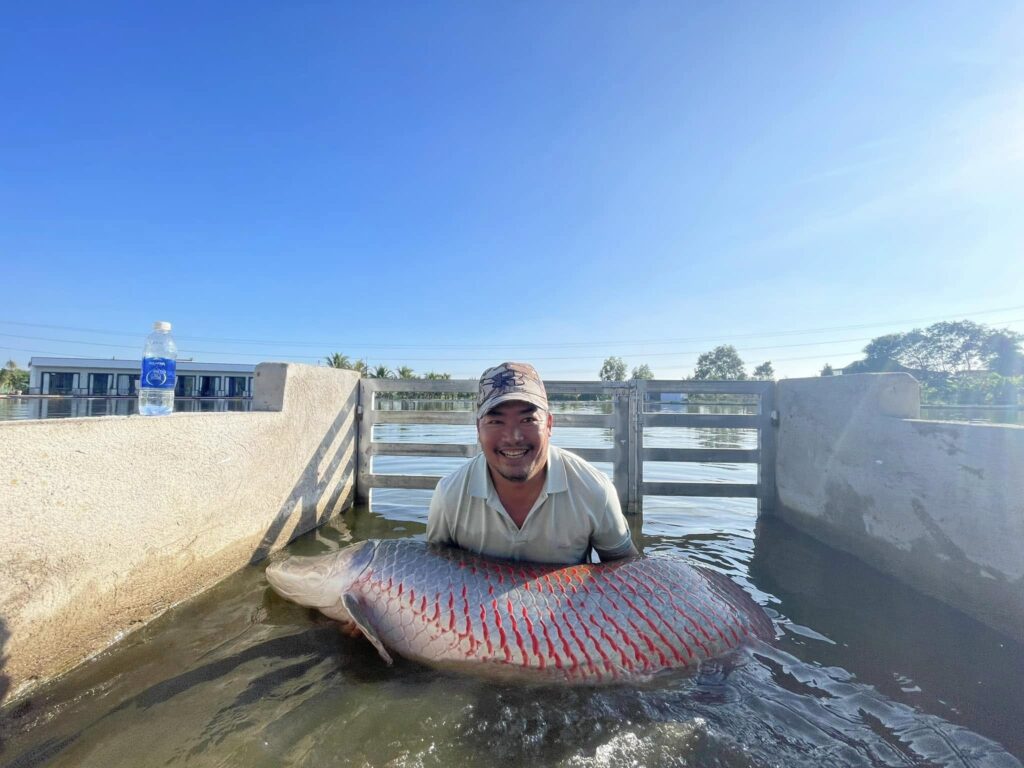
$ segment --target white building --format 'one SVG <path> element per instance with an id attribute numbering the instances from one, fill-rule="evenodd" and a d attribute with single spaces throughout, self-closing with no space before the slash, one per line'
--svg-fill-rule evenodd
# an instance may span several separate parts
<path id="1" fill-rule="evenodd" d="M 142 361 L 111 359 L 34 357 L 29 360 L 29 394 L 105 397 L 136 395 Z M 255 365 L 178 361 L 176 367 L 176 397 L 193 398 L 220 397 L 251 397 Z"/>

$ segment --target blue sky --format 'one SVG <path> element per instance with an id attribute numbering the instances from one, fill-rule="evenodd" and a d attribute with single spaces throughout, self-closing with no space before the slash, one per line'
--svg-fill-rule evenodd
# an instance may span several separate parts
<path id="1" fill-rule="evenodd" d="M 0 48 L 0 356 L 25 364 L 33 354 L 136 358 L 153 319 L 171 320 L 184 357 L 223 362 L 314 361 L 334 351 L 380 363 L 471 377 L 503 358 L 532 360 L 546 378 L 594 378 L 607 354 L 650 365 L 659 379 L 689 375 L 699 352 L 732 342 L 751 367 L 769 358 L 781 376 L 815 375 L 823 364 L 846 365 L 871 337 L 951 318 L 1024 329 L 1024 4 L 994 1 L 984 3 L 191 3 L 20 4 L 6 8 Z"/>

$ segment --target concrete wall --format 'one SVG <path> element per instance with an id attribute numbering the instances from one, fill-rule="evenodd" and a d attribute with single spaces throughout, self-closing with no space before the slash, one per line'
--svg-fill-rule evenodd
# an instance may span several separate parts
<path id="1" fill-rule="evenodd" d="M 181 600 L 191 597 L 247 563 L 258 560 L 350 504 L 354 489 L 357 374 L 333 369 L 268 363 L 257 366 L 252 413 L 183 413 L 162 417 L 117 417 L 0 423 L 0 641 L 5 659 L 0 673 L 0 701 L 6 686 L 10 698 L 71 667 Z"/>
<path id="2" fill-rule="evenodd" d="M 908 374 L 867 374 L 780 381 L 778 387 L 777 515 L 828 544 L 841 549 L 925 592 L 1024 642 L 1024 427 L 925 421 L 919 419 L 919 385 Z"/>

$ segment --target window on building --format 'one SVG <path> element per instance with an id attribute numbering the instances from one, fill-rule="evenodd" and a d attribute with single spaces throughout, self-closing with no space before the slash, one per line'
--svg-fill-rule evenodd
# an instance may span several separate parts
<path id="1" fill-rule="evenodd" d="M 93 395 L 105 396 L 109 394 L 110 386 L 111 374 L 100 374 L 94 373 L 89 375 L 89 379 L 88 394 Z"/>
<path id="2" fill-rule="evenodd" d="M 227 397 L 244 397 L 247 393 L 247 377 L 241 376 L 231 376 L 225 377 L 227 382 Z"/>
<path id="3" fill-rule="evenodd" d="M 75 374 L 71 373 L 66 373 L 48 372 L 43 375 L 49 378 L 49 387 L 43 389 L 47 394 L 68 395 L 73 394 L 75 382 Z"/>
<path id="4" fill-rule="evenodd" d="M 212 397 L 219 396 L 219 377 L 211 376 L 199 376 L 199 397 Z"/>
<path id="5" fill-rule="evenodd" d="M 194 397 L 196 394 L 196 376 L 188 375 L 178 375 L 176 379 L 176 388 L 175 386 L 176 395 L 182 397 Z"/>
<path id="6" fill-rule="evenodd" d="M 117 395 L 130 396 L 137 394 L 138 388 L 139 374 L 118 374 L 117 379 Z"/>

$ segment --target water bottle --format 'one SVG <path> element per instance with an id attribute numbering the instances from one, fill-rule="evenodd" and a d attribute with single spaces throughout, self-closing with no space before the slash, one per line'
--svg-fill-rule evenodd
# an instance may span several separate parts
<path id="1" fill-rule="evenodd" d="M 173 410 L 176 375 L 177 348 L 171 333 L 171 323 L 164 321 L 154 322 L 153 331 L 147 338 L 142 361 L 139 394 L 139 413 L 146 416 L 171 414 Z"/>

